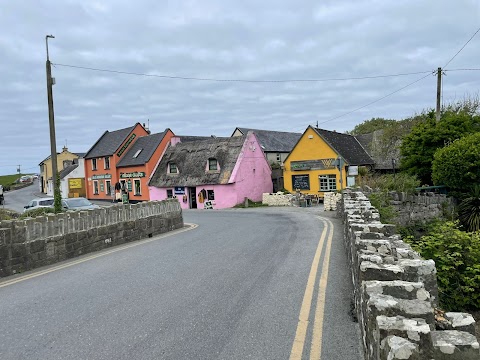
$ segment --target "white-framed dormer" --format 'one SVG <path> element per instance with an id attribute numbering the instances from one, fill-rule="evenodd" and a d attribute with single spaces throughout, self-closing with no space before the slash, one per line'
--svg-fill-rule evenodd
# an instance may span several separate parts
<path id="1" fill-rule="evenodd" d="M 219 172 L 220 170 L 220 166 L 218 160 L 215 158 L 212 157 L 207 160 L 206 169 L 207 172 Z"/>
<path id="2" fill-rule="evenodd" d="M 175 162 L 169 162 L 168 164 L 168 168 L 167 170 L 168 174 L 177 174 L 179 173 L 177 165 Z"/>

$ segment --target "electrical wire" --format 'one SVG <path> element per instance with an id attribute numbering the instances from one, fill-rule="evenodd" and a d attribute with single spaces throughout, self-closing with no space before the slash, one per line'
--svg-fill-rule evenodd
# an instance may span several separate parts
<path id="1" fill-rule="evenodd" d="M 357 111 L 367 107 L 380 101 L 405 89 L 415 84 L 428 77 L 429 76 L 434 74 L 434 72 L 430 72 L 430 73 L 406 85 L 384 96 L 366 104 L 348 112 L 337 116 L 328 120 L 321 122 L 317 123 L 319 124 L 323 124 L 351 114 Z"/>
<path id="2" fill-rule="evenodd" d="M 415 72 L 380 75 L 366 76 L 358 77 L 336 78 L 312 79 L 273 79 L 267 80 L 231 79 L 213 78 L 191 77 L 168 75 L 149 74 L 114 70 L 80 66 L 67 64 L 52 63 L 52 65 L 56 66 L 72 68 L 92 71 L 112 73 L 118 74 L 151 77 L 180 80 L 199 81 L 222 82 L 231 82 L 254 83 L 279 83 L 302 82 L 321 82 L 338 81 L 359 80 L 363 80 L 394 77 L 431 73 L 431 71 L 421 71 Z"/>
<path id="3" fill-rule="evenodd" d="M 470 38 L 460 49 L 444 66 L 443 68 L 446 68 L 450 63 L 450 62 L 454 60 L 455 58 L 467 45 L 476 35 L 480 30 L 480 28 L 479 27 L 476 31 Z"/>

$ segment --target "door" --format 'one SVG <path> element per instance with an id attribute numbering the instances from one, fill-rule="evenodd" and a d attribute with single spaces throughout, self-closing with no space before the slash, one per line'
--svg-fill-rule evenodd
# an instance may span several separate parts
<path id="1" fill-rule="evenodd" d="M 197 207 L 196 190 L 196 188 L 194 187 L 189 187 L 189 194 L 190 208 L 192 209 L 196 209 Z"/>

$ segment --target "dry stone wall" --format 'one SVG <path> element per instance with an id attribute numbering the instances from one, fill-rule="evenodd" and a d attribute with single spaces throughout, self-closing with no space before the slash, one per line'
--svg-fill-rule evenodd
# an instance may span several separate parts
<path id="1" fill-rule="evenodd" d="M 0 221 L 0 277 L 6 276 L 21 272 L 120 244 L 150 237 L 183 227 L 183 221 L 182 210 L 177 199 L 161 201 L 147 202 L 129 205 L 116 205 L 111 207 L 77 212 L 69 212 L 22 220 Z"/>
<path id="2" fill-rule="evenodd" d="M 352 272 L 355 308 L 362 333 L 365 360 L 422 359 L 436 359 L 467 360 L 480 359 L 479 343 L 476 337 L 473 316 L 465 313 L 447 313 L 440 324 L 435 317 L 435 309 L 438 305 L 438 289 L 436 281 L 436 269 L 433 260 L 425 260 L 400 238 L 393 225 L 383 224 L 379 221 L 379 214 L 363 193 L 346 190 L 343 194 L 338 210 L 339 215 L 343 217 L 344 225 L 345 244 Z"/>

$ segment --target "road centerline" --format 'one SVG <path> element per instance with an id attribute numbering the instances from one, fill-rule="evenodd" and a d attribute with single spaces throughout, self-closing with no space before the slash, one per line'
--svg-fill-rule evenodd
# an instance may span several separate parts
<path id="1" fill-rule="evenodd" d="M 308 321 L 310 313 L 316 279 L 318 271 L 318 266 L 322 253 L 326 236 L 328 232 L 328 222 L 321 218 L 324 226 L 312 263 L 311 269 L 309 274 L 305 291 L 299 316 L 299 320 L 297 325 L 295 338 L 292 347 L 290 356 L 290 360 L 301 360 L 304 348 L 308 326 Z"/>

